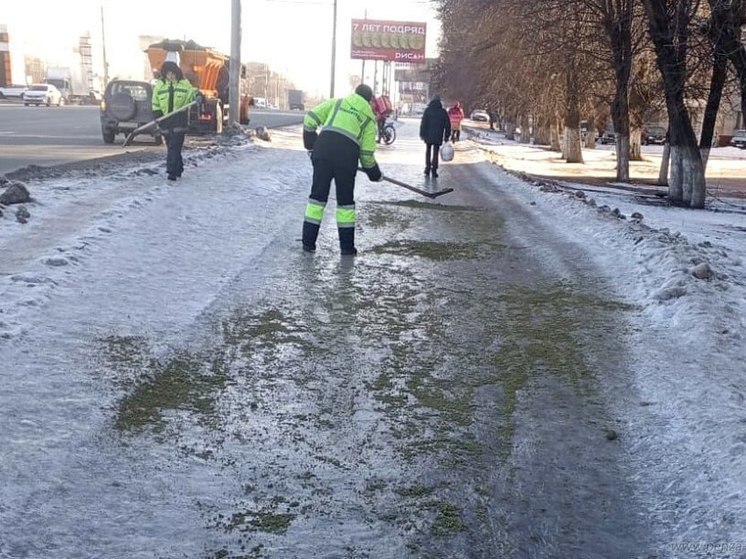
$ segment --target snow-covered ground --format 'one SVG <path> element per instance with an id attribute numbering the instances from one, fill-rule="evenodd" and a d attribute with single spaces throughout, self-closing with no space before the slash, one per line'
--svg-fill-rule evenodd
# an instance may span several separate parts
<path id="1" fill-rule="evenodd" d="M 608 274 L 620 295 L 639 307 L 645 323 L 631 333 L 637 357 L 639 405 L 656 407 L 656 414 L 631 418 L 627 428 L 638 435 L 631 455 L 642 458 L 638 466 L 645 473 L 651 492 L 659 494 L 663 504 L 654 516 L 671 529 L 672 557 L 742 557 L 746 550 L 745 506 L 746 490 L 746 199 L 730 198 L 709 187 L 706 211 L 671 207 L 652 193 L 660 188 L 621 184 L 619 189 L 569 182 L 568 176 L 585 173 L 608 178 L 614 176 L 614 159 L 611 147 L 584 151 L 585 165 L 566 165 L 556 152 L 503 139 L 502 135 L 482 130 L 472 136 L 493 159 L 518 174 L 546 177 L 527 181 L 516 188 L 532 190 L 528 196 L 537 207 L 537 219 L 549 220 L 564 234 L 580 240 Z M 709 185 L 717 184 L 717 177 L 746 177 L 746 152 L 733 148 L 713 149 L 708 168 Z M 633 164 L 632 177 L 657 178 L 661 147 L 643 147 L 645 161 Z M 669 506 L 683 491 L 693 500 L 678 508 Z M 620 408 L 635 402 L 635 398 L 619 393 Z M 656 480 L 656 465 L 666 464 L 669 471 Z M 693 526 L 709 525 L 708 536 Z M 706 512 L 720 509 L 720 518 L 714 518 Z M 706 272 L 703 280 L 696 277 L 697 270 Z M 680 363 L 674 371 L 668 364 Z M 721 534 L 713 542 L 712 533 Z"/>
<path id="2" fill-rule="evenodd" d="M 645 483 L 669 505 L 673 495 L 688 495 L 679 511 L 668 506 L 652 512 L 675 531 L 670 538 L 690 547 L 671 557 L 741 557 L 746 550 L 746 339 L 746 201 L 719 196 L 709 199 L 706 211 L 669 207 L 659 198 L 625 189 L 607 188 L 564 182 L 556 186 L 542 181 L 525 181 L 493 169 L 511 192 L 534 208 L 535 219 L 550 222 L 559 234 L 583 244 L 607 275 L 619 295 L 640 309 L 641 326 L 629 333 L 635 348 L 639 348 L 636 385 L 643 406 L 655 405 L 655 413 L 630 415 L 628 430 L 638 436 L 630 438 L 631 455 L 638 469 L 653 472 Z M 163 198 L 174 186 L 151 174 L 152 164 L 105 176 L 75 176 L 28 184 L 35 201 L 27 206 L 32 217 L 25 225 L 16 221 L 15 206 L 4 208 L 0 223 L 0 369 L 4 345 L 12 344 L 31 329 L 37 329 L 46 303 L 58 289 L 74 289 L 78 264 L 97 248 L 97 241 L 115 233 L 121 216 Z M 218 159 L 193 157 L 201 173 L 188 166 L 183 183 L 195 180 L 236 183 L 233 195 L 267 192 L 266 203 L 291 180 L 298 183 L 296 211 L 302 212 L 308 175 L 276 164 L 276 154 L 261 174 L 235 176 L 235 167 L 220 164 Z M 506 141 L 485 133 L 457 146 L 456 160 L 443 166 L 458 165 L 466 146 L 477 144 L 486 156 L 499 160 L 528 161 L 525 171 L 535 174 L 557 165 L 555 153 Z M 177 194 L 173 204 L 161 204 L 162 212 L 151 225 L 156 229 L 162 221 L 193 219 L 202 204 L 227 203 L 221 233 L 229 235 L 231 220 L 240 221 L 241 215 L 230 207 L 231 200 L 210 200 L 208 184 L 204 183 L 203 200 Z M 264 157 L 273 150 L 300 151 L 299 129 L 276 131 L 272 142 L 227 147 L 230 157 Z M 746 167 L 745 152 L 726 149 L 710 159 L 713 168 Z M 137 254 L 127 248 L 127 236 L 117 235 L 117 258 L 137 260 Z M 413 155 L 401 149 L 381 156 L 381 166 L 402 162 Z M 699 516 L 710 528 L 707 537 L 688 529 Z M 588 162 L 608 158 L 609 150 L 585 151 Z M 206 241 L 221 246 L 216 230 L 205 229 Z M 175 262 L 150 262 L 155 275 Z M 140 244 L 149 231 L 127 231 Z M 663 477 L 659 464 L 666 464 L 676 474 Z M 194 258 L 209 258 L 210 252 L 194 248 Z M 682 366 L 674 371 L 664 365 L 673 359 Z M 629 403 L 625 394 L 618 395 L 620 408 Z M 214 281 L 231 276 L 227 271 L 207 280 Z M 244 222 L 239 229 L 246 234 L 254 226 Z M 51 325 L 44 334 L 53 339 L 56 330 Z M 212 253 L 217 268 L 222 261 L 218 252 Z M 441 187 L 446 185 L 447 172 L 441 172 Z M 721 518 L 713 520 L 712 511 L 722 510 Z M 226 251 L 240 242 L 230 238 Z M 415 127 L 415 121 L 403 121 L 402 125 Z M 117 278 L 112 278 L 111 289 L 117 289 Z M 651 447 L 650 440 L 667 443 Z M 361 188 L 371 187 L 360 177 Z M 296 230 L 287 240 L 296 241 Z"/>

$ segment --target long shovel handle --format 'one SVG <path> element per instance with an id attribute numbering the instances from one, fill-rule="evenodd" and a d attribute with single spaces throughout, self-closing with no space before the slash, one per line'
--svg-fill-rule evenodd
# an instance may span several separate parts
<path id="1" fill-rule="evenodd" d="M 383 180 L 410 190 L 419 194 L 427 197 L 433 199 L 444 194 L 454 191 L 453 187 L 433 192 L 418 188 L 401 181 L 382 175 L 382 180 Z M 363 168 L 359 166 L 359 170 L 364 172 Z"/>
<path id="2" fill-rule="evenodd" d="M 186 110 L 193 106 L 197 105 L 197 101 L 193 101 L 168 114 L 152 120 L 147 123 L 142 125 L 134 130 L 126 137 L 122 146 L 123 147 L 129 146 L 135 136 L 156 125 L 175 114 Z"/>

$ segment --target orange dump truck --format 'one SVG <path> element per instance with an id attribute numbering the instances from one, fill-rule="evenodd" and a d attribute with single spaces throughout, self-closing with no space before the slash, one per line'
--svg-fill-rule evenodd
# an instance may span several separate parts
<path id="1" fill-rule="evenodd" d="M 145 51 L 155 76 L 170 52 L 169 59 L 177 61 L 184 75 L 194 86 L 199 88 L 205 100 L 203 107 L 193 107 L 189 114 L 190 132 L 221 132 L 228 118 L 229 102 L 228 88 L 229 84 L 229 57 L 217 51 L 200 45 L 193 41 L 165 40 L 151 44 Z M 248 115 L 251 97 L 242 93 L 238 121 L 242 124 L 249 124 Z M 246 73 L 241 71 L 242 77 Z"/>

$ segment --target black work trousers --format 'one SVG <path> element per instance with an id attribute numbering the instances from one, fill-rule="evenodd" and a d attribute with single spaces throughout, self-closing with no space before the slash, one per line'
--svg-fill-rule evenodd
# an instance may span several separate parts
<path id="1" fill-rule="evenodd" d="M 426 143 L 426 170 L 437 170 L 439 162 L 439 152 L 441 144 Z"/>
<path id="2" fill-rule="evenodd" d="M 314 151 L 313 160 L 313 179 L 307 212 L 303 227 L 303 245 L 309 247 L 315 247 L 321 223 L 321 215 L 313 215 L 310 208 L 315 205 L 325 207 L 328 201 L 332 179 L 335 183 L 337 204 L 337 221 L 340 247 L 344 252 L 354 248 L 355 229 L 354 210 L 355 206 L 354 197 L 354 187 L 357 168 L 357 159 L 336 157 L 330 158 L 318 156 Z"/>
<path id="3" fill-rule="evenodd" d="M 186 134 L 185 130 L 171 128 L 164 131 L 164 135 L 167 146 L 167 175 L 174 177 L 179 177 L 183 174 L 184 167 L 182 155 L 182 150 Z"/>

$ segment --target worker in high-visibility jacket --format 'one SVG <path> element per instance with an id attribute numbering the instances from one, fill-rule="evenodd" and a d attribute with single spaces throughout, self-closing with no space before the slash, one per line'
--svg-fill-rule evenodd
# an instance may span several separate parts
<path id="1" fill-rule="evenodd" d="M 165 61 L 160 70 L 160 77 L 153 88 L 152 99 L 152 110 L 155 118 L 168 115 L 174 113 L 171 117 L 165 119 L 159 123 L 167 145 L 167 169 L 168 179 L 174 181 L 182 175 L 184 168 L 181 152 L 188 126 L 188 116 L 186 110 L 174 112 L 195 100 L 201 103 L 203 98 L 198 90 L 184 77 L 179 65 L 172 61 Z"/>
<path id="2" fill-rule="evenodd" d="M 330 191 L 331 181 L 335 181 L 337 202 L 336 215 L 341 255 L 357 255 L 355 244 L 355 230 L 356 214 L 354 198 L 354 184 L 359 162 L 371 181 L 376 182 L 382 180 L 382 174 L 374 156 L 376 145 L 376 120 L 370 104 L 373 92 L 369 86 L 361 83 L 350 96 L 338 99 L 331 99 L 308 111 L 305 117 L 303 134 L 304 146 L 310 153 L 313 166 L 313 179 L 310 196 L 306 207 L 302 238 L 303 250 L 307 252 L 315 252 L 317 238 Z M 321 126 L 321 133 L 315 132 Z"/>

